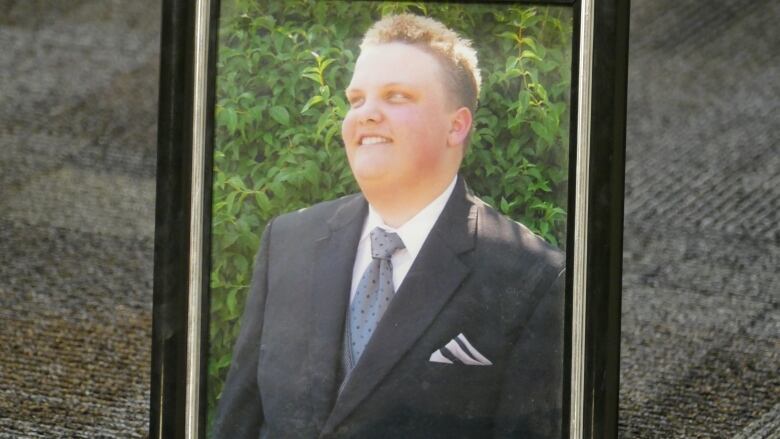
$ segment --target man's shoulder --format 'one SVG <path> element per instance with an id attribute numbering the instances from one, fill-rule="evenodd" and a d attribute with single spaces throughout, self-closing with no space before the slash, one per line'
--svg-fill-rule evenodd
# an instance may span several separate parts
<path id="1" fill-rule="evenodd" d="M 477 201 L 477 236 L 475 250 L 470 256 L 474 275 L 477 283 L 488 286 L 479 290 L 485 303 L 500 300 L 502 321 L 515 324 L 529 317 L 528 313 L 546 298 L 546 303 L 558 303 L 563 294 L 562 276 L 565 268 L 565 253 L 548 243 L 524 225 L 505 216 L 489 205 Z"/>
<path id="2" fill-rule="evenodd" d="M 479 217 L 477 226 L 478 242 L 478 251 L 487 257 L 494 260 L 498 259 L 516 264 L 535 267 L 558 272 L 562 270 L 565 264 L 565 254 L 560 250 L 546 241 L 523 224 L 504 215 L 488 204 L 474 197 L 474 202 L 479 212 Z"/>
<path id="3" fill-rule="evenodd" d="M 363 196 L 359 193 L 357 193 L 330 200 L 317 203 L 311 206 L 294 211 L 282 214 L 272 220 L 273 226 L 273 232 L 278 233 L 288 231 L 295 233 L 304 233 L 307 231 L 315 231 L 328 226 L 329 222 L 342 220 L 342 218 L 357 214 L 365 203 Z"/>

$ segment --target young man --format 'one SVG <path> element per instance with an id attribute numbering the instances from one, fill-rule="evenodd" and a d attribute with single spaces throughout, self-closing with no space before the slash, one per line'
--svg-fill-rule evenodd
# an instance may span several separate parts
<path id="1" fill-rule="evenodd" d="M 563 291 L 563 256 L 521 225 L 505 218 L 470 194 L 457 172 L 465 152 L 481 82 L 475 53 L 468 42 L 435 20 L 411 15 L 386 16 L 366 33 L 347 93 L 350 108 L 341 130 L 350 166 L 362 193 L 275 218 L 266 228 L 254 270 L 252 286 L 230 370 L 219 404 L 215 434 L 219 438 L 296 437 L 422 438 L 491 437 L 555 438 L 561 437 Z"/>

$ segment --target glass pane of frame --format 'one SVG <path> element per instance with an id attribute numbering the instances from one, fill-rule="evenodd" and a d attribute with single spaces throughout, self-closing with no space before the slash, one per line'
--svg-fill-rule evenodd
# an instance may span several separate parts
<path id="1" fill-rule="evenodd" d="M 332 428 L 397 429 L 398 437 L 448 428 L 476 435 L 501 428 L 513 433 L 560 435 L 563 426 L 564 314 L 563 264 L 566 246 L 572 77 L 573 8 L 547 5 L 423 4 L 368 2 L 267 2 L 222 0 L 219 25 L 212 196 L 209 351 L 207 369 L 207 427 L 225 437 L 244 428 L 301 428 L 301 433 L 314 431 L 335 417 L 374 417 L 354 424 L 346 418 Z M 396 287 L 393 304 L 377 325 L 366 355 L 347 375 L 339 355 L 348 332 L 361 270 L 354 241 L 365 238 L 366 200 L 388 227 L 411 239 L 421 234 L 415 254 L 407 251 L 394 262 L 409 273 Z M 479 69 L 464 65 L 481 76 L 478 106 L 469 109 L 467 84 L 458 83 L 456 62 L 469 63 L 468 55 L 447 59 L 449 31 L 471 42 Z M 427 226 L 415 216 L 443 192 L 458 175 L 448 207 Z M 318 230 L 329 221 L 337 221 L 339 209 L 352 209 L 359 217 L 346 222 L 348 233 Z M 403 14 L 437 20 L 389 19 L 362 51 L 360 45 L 366 31 L 383 17 Z M 430 308 L 411 336 L 405 303 Z M 472 246 L 464 252 L 445 245 L 461 238 L 449 226 L 461 223 Z M 381 372 L 370 391 L 346 385 Z M 443 273 L 437 261 L 452 257 L 465 268 Z M 453 124 L 468 123 L 463 139 L 449 140 Z M 332 400 L 316 411 L 305 406 L 311 396 Z M 462 164 L 450 164 L 450 147 L 461 148 Z M 415 35 L 426 31 L 442 41 L 430 43 Z M 450 114 L 466 107 L 465 123 Z M 523 394 L 533 403 L 513 400 Z M 348 240 L 352 245 L 336 245 L 335 240 Z M 235 345 L 242 329 L 246 339 Z"/>

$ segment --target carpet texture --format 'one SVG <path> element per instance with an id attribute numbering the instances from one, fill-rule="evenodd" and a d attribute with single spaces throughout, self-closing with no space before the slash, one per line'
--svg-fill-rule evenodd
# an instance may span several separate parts
<path id="1" fill-rule="evenodd" d="M 780 129 L 777 118 L 780 102 L 780 27 L 780 3 L 772 1 L 723 0 L 707 2 L 632 1 L 628 106 L 620 406 L 620 430 L 623 437 L 671 438 L 708 437 L 780 437 L 780 275 Z"/>
<path id="2" fill-rule="evenodd" d="M 158 64 L 161 12 L 157 1 L 14 1 L 0 0 L 0 195 L 0 438 L 104 437 L 145 437 L 148 430 L 151 351 L 151 321 Z"/>
<path id="3" fill-rule="evenodd" d="M 780 438 L 780 204 L 780 26 L 780 3 L 768 0 L 716 0 L 705 3 L 664 0 L 632 1 L 628 108 L 620 410 L 620 436 L 627 438 Z M 161 16 L 159 2 L 92 0 L 0 0 L 0 249 L 0 438 L 99 437 L 143 437 L 148 434 L 158 61 Z"/>

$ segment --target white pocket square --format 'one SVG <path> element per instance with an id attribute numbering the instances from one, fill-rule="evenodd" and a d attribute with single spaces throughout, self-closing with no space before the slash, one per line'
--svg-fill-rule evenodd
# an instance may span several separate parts
<path id="1" fill-rule="evenodd" d="M 453 364 L 460 364 L 478 366 L 489 366 L 494 364 L 473 347 L 462 332 L 443 347 L 432 353 L 429 359 L 430 362 Z"/>

